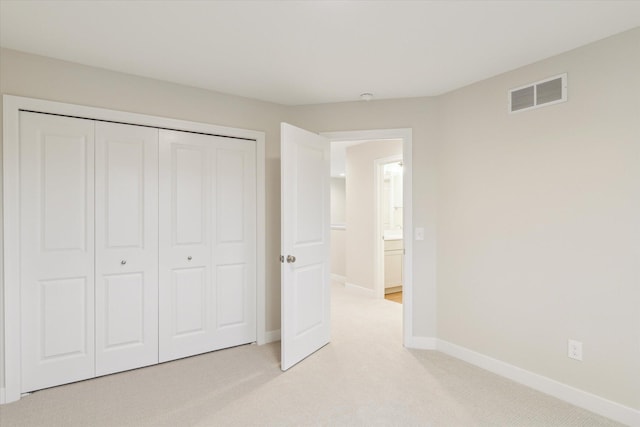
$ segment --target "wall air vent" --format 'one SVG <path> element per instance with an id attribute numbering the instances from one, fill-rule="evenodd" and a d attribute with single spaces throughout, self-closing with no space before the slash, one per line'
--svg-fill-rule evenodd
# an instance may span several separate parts
<path id="1" fill-rule="evenodd" d="M 509 90 L 509 112 L 513 113 L 550 105 L 567 101 L 567 75 L 566 73 L 513 89 Z"/>

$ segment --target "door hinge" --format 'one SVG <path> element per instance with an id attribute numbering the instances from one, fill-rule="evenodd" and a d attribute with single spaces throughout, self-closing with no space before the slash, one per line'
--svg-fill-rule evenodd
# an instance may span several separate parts
<path id="1" fill-rule="evenodd" d="M 284 263 L 284 258 L 285 260 L 284 255 L 281 255 L 280 258 L 280 262 L 283 263 Z"/>

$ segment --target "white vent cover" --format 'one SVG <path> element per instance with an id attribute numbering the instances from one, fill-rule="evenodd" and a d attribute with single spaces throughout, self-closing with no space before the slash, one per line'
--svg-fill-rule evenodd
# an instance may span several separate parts
<path id="1" fill-rule="evenodd" d="M 567 101 L 567 73 L 552 77 L 533 83 L 513 89 L 509 90 L 509 113 L 519 112 Z"/>

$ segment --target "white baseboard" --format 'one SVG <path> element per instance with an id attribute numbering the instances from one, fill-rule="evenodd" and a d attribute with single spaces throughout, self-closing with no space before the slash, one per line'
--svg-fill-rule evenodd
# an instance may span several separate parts
<path id="1" fill-rule="evenodd" d="M 582 408 L 630 426 L 640 427 L 640 411 L 620 404 L 532 372 L 443 340 L 437 340 L 437 350 L 472 364 L 509 379 Z"/>
<path id="2" fill-rule="evenodd" d="M 0 404 L 2 404 L 6 403 L 5 389 L 4 387 L 0 387 Z"/>
<path id="3" fill-rule="evenodd" d="M 334 280 L 340 283 L 345 284 L 346 282 L 346 277 L 341 275 L 335 274 L 332 273 L 330 276 L 332 280 Z"/>
<path id="4" fill-rule="evenodd" d="M 281 331 L 279 328 L 278 330 L 266 331 L 265 334 L 265 339 L 264 344 L 267 344 L 273 342 L 279 341 L 281 338 Z"/>
<path id="5" fill-rule="evenodd" d="M 410 337 L 407 337 L 404 342 L 404 347 L 414 349 L 429 350 L 436 350 L 438 341 L 436 338 L 430 337 L 419 337 L 414 336 Z"/>
<path id="6" fill-rule="evenodd" d="M 367 288 L 351 283 L 345 282 L 345 288 L 358 293 L 364 296 L 369 296 L 367 297 L 376 298 L 376 294 L 375 290 Z"/>

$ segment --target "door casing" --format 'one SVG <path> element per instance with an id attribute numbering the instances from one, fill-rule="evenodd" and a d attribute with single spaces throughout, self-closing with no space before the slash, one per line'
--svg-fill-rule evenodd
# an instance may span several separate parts
<path id="1" fill-rule="evenodd" d="M 403 183 L 403 241 L 405 254 L 403 262 L 403 345 L 409 347 L 413 337 L 413 269 L 413 246 L 412 235 L 413 231 L 412 166 L 412 128 L 399 128 L 397 129 L 382 129 L 332 132 L 320 132 L 320 135 L 327 137 L 330 142 L 339 141 L 352 141 L 398 139 L 403 140 L 403 148 L 402 153 L 404 174 Z"/>

